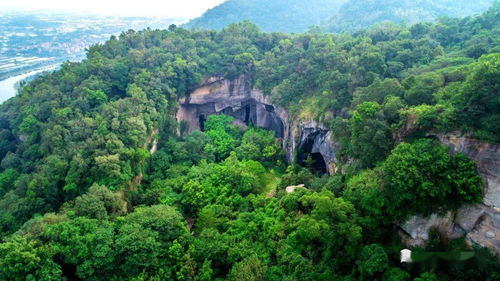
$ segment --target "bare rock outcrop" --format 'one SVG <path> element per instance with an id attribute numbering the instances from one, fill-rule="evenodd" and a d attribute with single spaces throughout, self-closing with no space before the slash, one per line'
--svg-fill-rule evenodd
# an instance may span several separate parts
<path id="1" fill-rule="evenodd" d="M 225 79 L 221 77 L 212 77 L 207 79 L 195 90 L 186 98 L 180 100 L 176 118 L 179 123 L 182 122 L 186 125 L 185 131 L 189 132 L 203 129 L 203 123 L 208 116 L 215 114 L 224 114 L 232 116 L 246 124 L 254 124 L 260 127 L 275 131 L 278 138 L 283 138 L 287 133 L 287 124 L 285 123 L 288 118 L 286 112 L 283 108 L 273 105 L 260 91 L 252 89 L 250 79 L 246 76 L 242 75 L 238 79 L 232 80 Z"/>
<path id="2" fill-rule="evenodd" d="M 313 155 L 321 156 L 321 158 L 314 160 L 318 162 L 323 161 L 323 163 L 315 163 L 318 164 L 324 165 L 325 171 L 329 174 L 334 174 L 337 170 L 337 164 L 336 151 L 338 150 L 332 138 L 332 133 L 323 125 L 313 120 L 307 120 L 305 121 L 297 121 L 294 125 L 290 135 L 291 144 L 287 151 L 290 157 L 296 154 L 299 162 L 303 161 L 306 156 Z"/>
<path id="3" fill-rule="evenodd" d="M 428 238 L 428 233 L 429 229 L 434 228 L 447 235 L 451 238 L 461 235 L 465 235 L 467 242 L 471 245 L 476 244 L 487 247 L 500 256 L 500 145 L 487 143 L 481 141 L 456 134 L 437 134 L 436 137 L 444 144 L 448 145 L 453 153 L 462 153 L 477 163 L 478 170 L 485 184 L 483 202 L 478 204 L 463 206 L 454 213 L 449 212 L 446 216 L 439 216 L 434 214 L 426 218 L 418 216 L 413 217 L 399 227 L 404 231 L 403 239 L 409 246 L 422 245 Z"/>
<path id="4" fill-rule="evenodd" d="M 335 172 L 336 150 L 330 131 L 322 125 L 312 120 L 306 121 L 292 121 L 289 114 L 283 107 L 274 104 L 263 92 L 258 89 L 252 88 L 250 78 L 243 75 L 234 80 L 229 80 L 222 77 L 211 77 L 204 80 L 202 84 L 187 97 L 179 101 L 179 108 L 176 115 L 177 122 L 182 123 L 184 132 L 190 132 L 196 130 L 203 130 L 203 122 L 212 114 L 225 114 L 235 117 L 238 124 L 252 124 L 275 132 L 277 137 L 281 139 L 289 161 L 291 162 L 296 156 L 300 158 L 299 153 L 314 155 L 319 166 L 323 165 L 325 172 L 331 173 Z"/>
<path id="5" fill-rule="evenodd" d="M 500 208 L 500 145 L 487 143 L 475 139 L 453 134 L 455 135 L 436 135 L 442 143 L 449 145 L 453 153 L 462 153 L 476 162 L 480 173 L 486 185 L 485 188 L 484 204 L 491 207 Z"/>

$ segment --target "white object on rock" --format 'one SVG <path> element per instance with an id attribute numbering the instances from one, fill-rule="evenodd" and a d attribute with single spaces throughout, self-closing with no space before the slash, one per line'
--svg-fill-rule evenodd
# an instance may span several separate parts
<path id="1" fill-rule="evenodd" d="M 285 188 L 287 189 L 285 189 L 287 194 L 289 194 L 295 192 L 296 189 L 299 188 L 305 188 L 305 185 L 303 184 L 299 184 L 301 185 L 293 186 L 289 186 Z"/>

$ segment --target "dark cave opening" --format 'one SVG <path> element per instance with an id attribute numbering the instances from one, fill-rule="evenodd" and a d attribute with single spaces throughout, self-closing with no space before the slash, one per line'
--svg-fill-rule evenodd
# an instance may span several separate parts
<path id="1" fill-rule="evenodd" d="M 266 111 L 270 113 L 274 113 L 275 111 L 274 107 L 271 105 L 264 104 L 266 105 L 264 105 L 266 110 Z"/>
<path id="2" fill-rule="evenodd" d="M 249 125 L 250 121 L 250 117 L 251 109 L 250 105 L 246 105 L 245 108 L 245 114 L 244 123 L 247 125 Z"/>
<path id="3" fill-rule="evenodd" d="M 312 165 L 311 170 L 312 170 L 317 174 L 323 175 L 328 173 L 326 164 L 323 157 L 320 153 L 311 153 L 310 155 L 312 159 Z"/>
<path id="4" fill-rule="evenodd" d="M 207 118 L 203 115 L 199 115 L 199 126 L 201 131 L 203 132 L 205 128 L 204 126 L 206 119 Z"/>
<path id="5" fill-rule="evenodd" d="M 312 152 L 316 135 L 315 134 L 307 137 L 304 143 L 300 147 L 298 151 L 297 163 L 302 166 L 310 169 L 313 174 L 320 175 L 324 175 L 328 173 L 327 165 L 321 153 L 317 152 Z"/>
<path id="6" fill-rule="evenodd" d="M 298 163 L 302 166 L 310 169 L 311 172 L 319 176 L 327 174 L 328 172 L 323 156 L 319 153 L 306 153 L 301 155 L 303 159 Z"/>

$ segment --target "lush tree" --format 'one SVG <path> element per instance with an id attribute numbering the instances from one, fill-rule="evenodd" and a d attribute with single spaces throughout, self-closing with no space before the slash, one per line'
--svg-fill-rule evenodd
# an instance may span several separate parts
<path id="1" fill-rule="evenodd" d="M 383 248 L 379 245 L 375 244 L 371 244 L 363 247 L 358 260 L 357 263 L 360 274 L 361 280 L 373 280 L 379 274 L 383 273 L 388 267 L 388 257 L 386 253 Z"/>
<path id="2" fill-rule="evenodd" d="M 51 260 L 53 253 L 50 248 L 42 244 L 38 241 L 29 240 L 25 237 L 16 235 L 0 245 L 0 278 L 4 280 L 55 280 L 61 280 L 61 267 Z"/>
<path id="3" fill-rule="evenodd" d="M 463 156 L 450 155 L 446 147 L 438 144 L 429 139 L 421 139 L 411 143 L 400 143 L 392 152 L 382 166 L 384 171 L 387 183 L 385 190 L 388 197 L 388 212 L 400 218 L 409 213 L 415 213 L 428 214 L 434 210 L 445 207 L 457 207 L 462 203 L 479 201 L 482 197 L 482 181 L 476 170 L 474 163 Z"/>
<path id="4" fill-rule="evenodd" d="M 351 141 L 351 150 L 353 155 L 360 160 L 362 167 L 371 167 L 377 162 L 383 160 L 386 156 L 391 148 L 392 144 L 392 137 L 388 126 L 381 114 L 381 106 L 374 102 L 366 102 L 357 106 L 353 114 L 351 121 L 351 130 L 352 134 Z"/>

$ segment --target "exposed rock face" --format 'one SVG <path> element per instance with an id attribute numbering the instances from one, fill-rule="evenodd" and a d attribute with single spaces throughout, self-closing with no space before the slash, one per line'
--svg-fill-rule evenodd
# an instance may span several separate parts
<path id="1" fill-rule="evenodd" d="M 324 172 L 331 174 L 336 173 L 336 152 L 337 150 L 332 139 L 332 133 L 327 128 L 313 120 L 299 122 L 296 126 L 293 127 L 291 138 L 292 142 L 288 151 L 291 158 L 296 152 L 297 154 L 299 163 L 305 159 L 308 155 L 321 156 L 314 159 L 315 165 L 319 171 L 323 169 L 320 165 L 324 165 Z M 318 163 L 322 161 L 324 163 Z"/>
<path id="2" fill-rule="evenodd" d="M 251 89 L 250 81 L 246 76 L 242 76 L 235 80 L 229 80 L 219 77 L 212 77 L 208 79 L 187 98 L 180 101 L 180 107 L 177 113 L 177 121 L 180 122 L 184 121 L 187 126 L 186 131 L 189 132 L 202 129 L 203 123 L 209 115 L 218 114 L 224 114 L 232 116 L 246 124 L 254 124 L 260 127 L 275 131 L 278 138 L 283 138 L 287 132 L 284 122 L 288 117 L 285 110 L 273 105 L 260 91 Z"/>
<path id="3" fill-rule="evenodd" d="M 227 114 L 236 118 L 236 124 L 243 127 L 250 124 L 254 124 L 260 127 L 275 131 L 277 137 L 281 138 L 289 161 L 293 160 L 296 156 L 299 163 L 308 155 L 316 156 L 315 161 L 325 166 L 324 169 L 331 174 L 337 171 L 337 163 L 336 152 L 338 148 L 332 138 L 331 132 L 321 124 L 313 120 L 292 120 L 285 109 L 272 103 L 259 89 L 252 89 L 250 79 L 244 75 L 234 80 L 228 80 L 221 77 L 211 77 L 205 80 L 188 98 L 180 100 L 180 107 L 176 116 L 178 122 L 184 121 L 186 132 L 203 129 L 203 123 L 209 115 L 218 114 Z M 449 145 L 453 153 L 463 153 L 477 163 L 479 171 L 485 182 L 485 195 L 483 203 L 463 207 L 456 212 L 449 212 L 443 216 L 434 214 L 427 218 L 415 216 L 400 226 L 403 239 L 409 245 L 422 245 L 429 237 L 429 231 L 432 227 L 451 238 L 466 235 L 467 241 L 471 244 L 476 243 L 490 248 L 500 256 L 500 146 L 456 135 L 439 135 L 435 136 L 443 143 Z M 414 129 L 409 125 L 394 138 L 398 142 L 403 140 L 405 135 Z"/>
<path id="4" fill-rule="evenodd" d="M 415 246 L 424 244 L 429 238 L 429 231 L 433 228 L 451 238 L 457 238 L 466 233 L 461 229 L 456 227 L 454 223 L 454 216 L 452 212 L 448 212 L 445 216 L 439 216 L 434 214 L 427 218 L 416 216 L 413 217 L 400 227 L 400 228 L 412 238 L 407 240 L 408 244 Z"/>
<path id="5" fill-rule="evenodd" d="M 180 100 L 179 110 L 176 115 L 177 122 L 184 124 L 186 133 L 197 130 L 203 130 L 203 123 L 208 116 L 215 114 L 225 114 L 235 117 L 240 125 L 244 123 L 247 125 L 252 124 L 266 129 L 275 131 L 277 137 L 281 139 L 289 161 L 293 160 L 297 152 L 315 155 L 319 166 L 323 164 L 325 172 L 333 173 L 335 169 L 335 150 L 331 137 L 331 133 L 323 126 L 314 121 L 300 122 L 292 122 L 288 113 L 285 109 L 272 103 L 260 90 L 252 88 L 249 77 L 242 75 L 238 79 L 228 80 L 221 77 L 211 77 L 207 79 L 194 91 L 186 98 Z"/>
<path id="6" fill-rule="evenodd" d="M 461 208 L 454 214 L 451 217 L 449 212 L 446 216 L 438 216 L 434 214 L 427 218 L 419 217 L 415 216 L 399 227 L 410 237 L 403 237 L 406 243 L 410 245 L 422 245 L 428 238 L 428 232 L 430 228 L 435 228 L 452 238 L 465 233 L 468 244 L 478 244 L 489 248 L 495 252 L 500 256 L 500 145 L 486 143 L 473 139 L 457 135 L 448 135 L 438 134 L 437 137 L 441 142 L 450 146 L 452 153 L 462 153 L 476 162 L 479 171 L 485 183 L 485 196 L 482 204 L 468 205 Z"/>
<path id="7" fill-rule="evenodd" d="M 476 162 L 480 173 L 486 185 L 484 204 L 488 206 L 499 208 L 500 206 L 500 145 L 485 143 L 478 140 L 467 138 L 462 136 L 450 135 L 437 135 L 441 142 L 450 146 L 453 153 L 462 153 L 464 154 Z"/>

